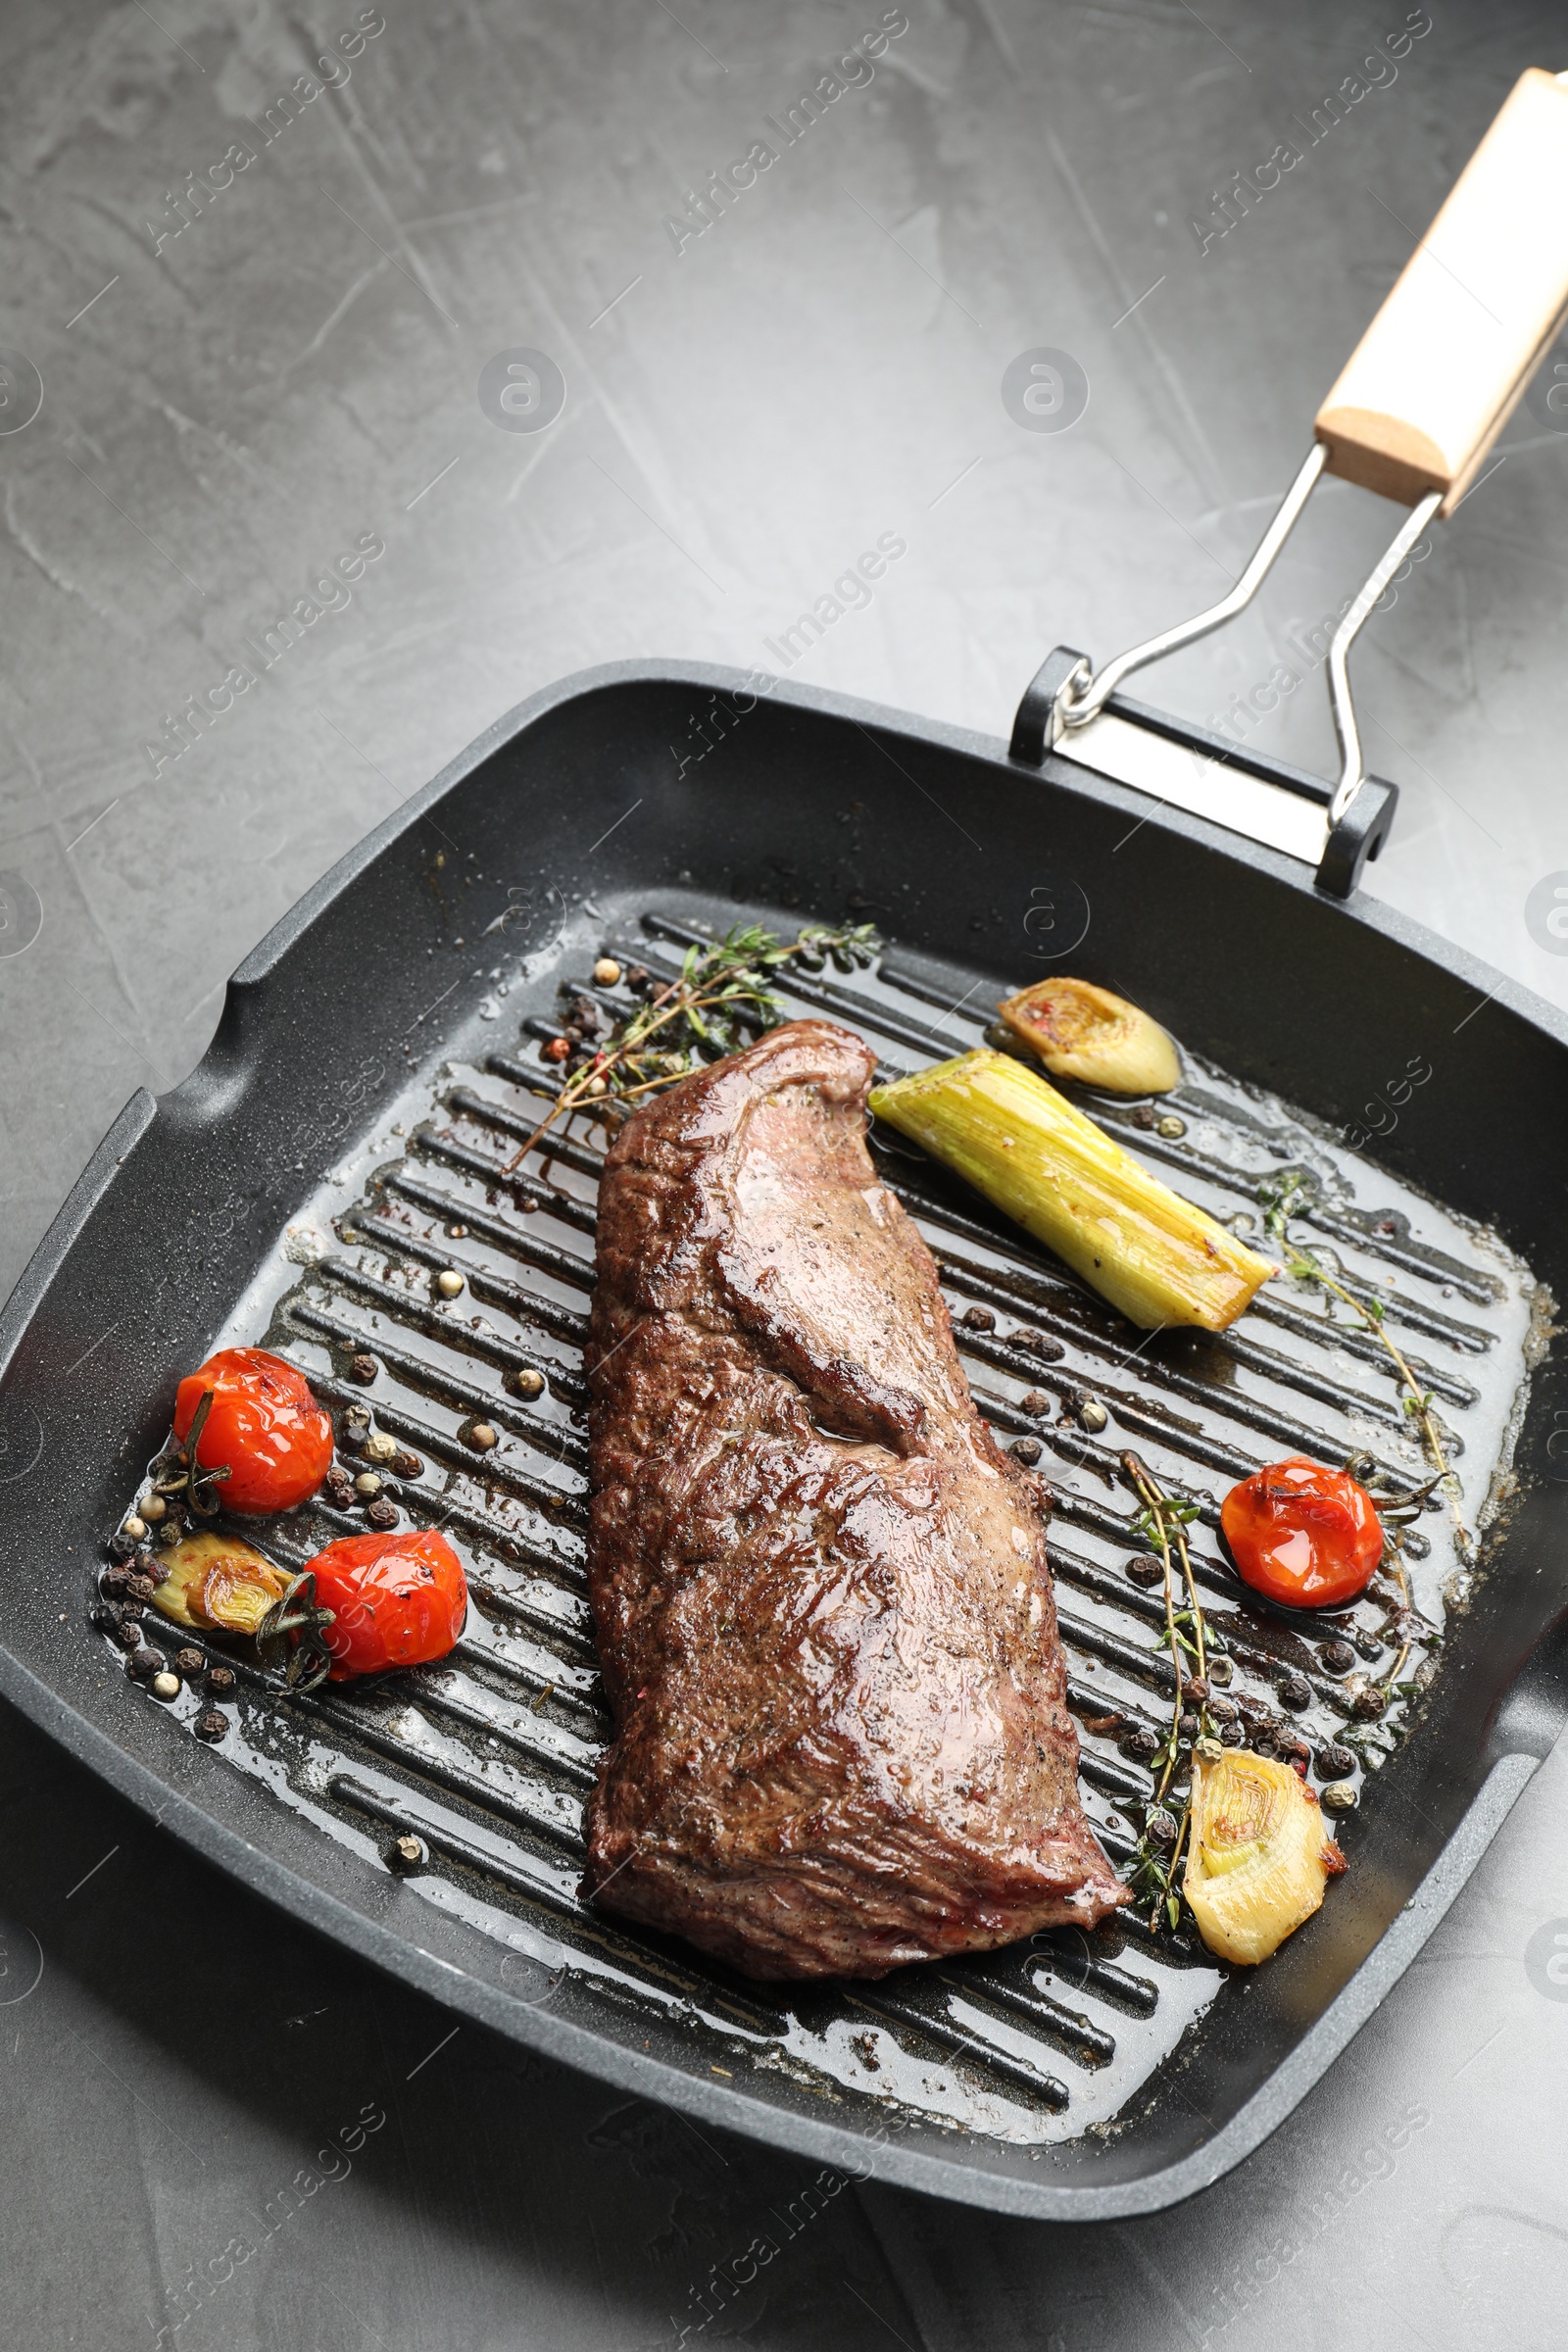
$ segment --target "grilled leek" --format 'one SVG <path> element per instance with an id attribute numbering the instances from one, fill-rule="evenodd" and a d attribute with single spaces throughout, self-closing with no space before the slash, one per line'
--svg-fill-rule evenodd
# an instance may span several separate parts
<path id="1" fill-rule="evenodd" d="M 1147 1013 L 1110 991 L 1066 976 L 1046 979 L 1004 1001 L 999 1008 L 1003 1021 L 1054 1076 L 1074 1079 L 1110 1092 L 1133 1095 L 1169 1093 L 1180 1081 L 1180 1062 L 1170 1038 Z"/>
<path id="2" fill-rule="evenodd" d="M 1190 1844 L 1182 1887 L 1207 1949 L 1228 1960 L 1251 1966 L 1269 1957 L 1321 1904 L 1328 1878 L 1346 1868 L 1344 1855 L 1328 1833 L 1316 1797 L 1289 1765 L 1243 1750 L 1219 1749 L 1211 1758 L 1196 1750 L 1192 1770 Z"/>
<path id="3" fill-rule="evenodd" d="M 1198 1208 L 1174 1196 L 1046 1081 L 1007 1054 L 980 1049 L 872 1091 L 872 1111 L 923 1145 L 1065 1261 L 1140 1328 L 1179 1324 L 1222 1330 L 1244 1310 L 1274 1267 Z"/>

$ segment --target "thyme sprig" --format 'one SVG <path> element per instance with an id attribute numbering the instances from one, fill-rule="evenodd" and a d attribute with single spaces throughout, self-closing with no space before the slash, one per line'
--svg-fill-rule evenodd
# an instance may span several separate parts
<path id="1" fill-rule="evenodd" d="M 335 1611 L 318 1604 L 315 1572 L 308 1568 L 289 1579 L 282 1593 L 258 1624 L 254 1640 L 262 1663 L 270 1668 L 283 1664 L 287 1689 L 301 1694 L 314 1690 L 327 1678 L 334 1657 L 324 1639 L 325 1629 L 335 1622 Z M 299 1637 L 287 1651 L 285 1664 L 282 1644 L 290 1634 Z"/>
<path id="2" fill-rule="evenodd" d="M 1282 1245 L 1287 1271 L 1296 1279 L 1317 1287 L 1346 1305 L 1386 1350 L 1399 1376 L 1402 1412 L 1417 1425 L 1424 1449 L 1437 1472 L 1433 1485 L 1442 1490 L 1452 1517 L 1456 1550 L 1467 1563 L 1473 1552 L 1472 1539 L 1464 1521 L 1462 1488 L 1448 1460 L 1436 1411 L 1434 1394 L 1424 1390 L 1403 1353 L 1385 1327 L 1385 1308 L 1380 1298 L 1360 1299 L 1329 1273 L 1311 1250 L 1290 1239 L 1287 1223 L 1294 1211 L 1313 1205 L 1314 1195 L 1299 1170 L 1287 1170 L 1264 1179 L 1257 1191 L 1267 1232 Z M 1408 1584 L 1396 1539 L 1396 1566 L 1405 1605 L 1409 1606 Z"/>
<path id="3" fill-rule="evenodd" d="M 1154 1819 L 1170 1820 L 1163 1804 L 1181 1756 L 1180 1720 L 1185 1710 L 1189 1683 L 1200 1683 L 1199 1738 L 1213 1737 L 1206 1709 L 1209 1640 L 1198 1592 L 1185 1530 L 1200 1515 L 1197 1502 L 1168 1496 L 1137 1453 L 1127 1449 L 1120 1456 L 1122 1470 L 1141 1505 L 1133 1527 L 1143 1541 L 1157 1546 L 1163 1569 L 1165 1632 L 1161 1644 L 1170 1650 L 1175 1682 L 1170 1730 L 1151 1762 L 1159 1774 L 1130 1882 L 1138 1895 L 1152 1897 L 1150 1928 L 1155 1929 L 1162 1908 L 1172 1930 L 1179 1924 L 1181 1900 L 1176 1890 L 1176 1876 L 1190 1825 L 1191 1801 L 1190 1780 L 1177 1820 L 1175 1839 L 1167 1849 L 1155 1843 L 1149 1832 Z M 1187 1605 L 1178 1607 L 1174 1561 L 1178 1561 Z M 1195 1661 L 1196 1674 L 1184 1671 L 1188 1659 Z"/>
<path id="4" fill-rule="evenodd" d="M 769 978 L 793 958 L 815 970 L 830 958 L 844 972 L 870 963 L 881 944 L 872 924 L 839 926 L 808 925 L 786 944 L 758 925 L 734 925 L 721 941 L 687 948 L 679 973 L 613 1028 L 604 1046 L 564 1085 L 551 1110 L 507 1163 L 508 1174 L 516 1168 L 560 1118 L 588 1101 L 612 1094 L 624 1101 L 671 1086 L 703 1060 L 736 1050 L 746 1034 L 776 1026 L 785 1016 Z"/>
<path id="5" fill-rule="evenodd" d="M 216 1515 L 222 1499 L 211 1490 L 231 1477 L 230 1466 L 198 1464 L 198 1446 L 216 1396 L 212 1389 L 203 1392 L 182 1446 L 172 1445 L 164 1458 L 169 1465 L 156 1479 L 154 1491 L 166 1498 L 183 1496 L 193 1513 L 207 1518 Z"/>

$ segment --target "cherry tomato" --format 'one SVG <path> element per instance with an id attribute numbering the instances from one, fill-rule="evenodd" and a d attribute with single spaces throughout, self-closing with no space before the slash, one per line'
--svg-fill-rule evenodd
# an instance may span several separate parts
<path id="1" fill-rule="evenodd" d="M 466 1588 L 463 1567 L 449 1541 L 436 1530 L 412 1530 L 335 1540 L 309 1563 L 315 1573 L 318 1604 L 337 1612 L 323 1639 L 334 1659 L 329 1678 L 338 1682 L 356 1675 L 433 1660 L 449 1653 L 461 1634 L 466 1611 Z"/>
<path id="2" fill-rule="evenodd" d="M 197 1444 L 197 1462 L 205 1469 L 227 1465 L 231 1475 L 209 1491 L 226 1508 L 241 1513 L 267 1513 L 288 1509 L 318 1489 L 333 1458 L 334 1439 L 331 1418 L 317 1401 L 302 1375 L 286 1360 L 259 1348 L 238 1348 L 220 1350 L 178 1385 L 173 1423 L 174 1437 L 184 1443 L 205 1391 L 213 1391 L 213 1400 Z"/>
<path id="3" fill-rule="evenodd" d="M 1341 1605 L 1356 1598 L 1366 1588 L 1382 1557 L 1383 1534 L 1371 1496 L 1348 1474 L 1324 1467 L 1300 1456 L 1261 1469 L 1232 1489 L 1221 1507 L 1221 1525 L 1238 1571 L 1248 1586 L 1288 1606 L 1316 1607 Z"/>

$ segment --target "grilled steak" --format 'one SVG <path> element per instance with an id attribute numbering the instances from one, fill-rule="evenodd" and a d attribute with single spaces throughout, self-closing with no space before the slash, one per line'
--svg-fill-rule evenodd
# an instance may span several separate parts
<path id="1" fill-rule="evenodd" d="M 903 1963 L 1002 1944 L 1054 1922 L 1089 1926 L 1127 1897 L 1082 1816 L 1037 1483 L 1000 1451 L 968 1396 L 930 1252 L 873 1168 L 863 1135 L 873 1057 L 859 1038 L 825 1022 L 802 1021 L 685 1080 L 630 1117 L 609 1152 L 600 1195 L 592 1330 L 590 1586 L 601 1662 L 616 1729 L 589 1805 L 586 1886 L 608 1909 L 677 1934 L 758 1978 L 876 1977 Z"/>

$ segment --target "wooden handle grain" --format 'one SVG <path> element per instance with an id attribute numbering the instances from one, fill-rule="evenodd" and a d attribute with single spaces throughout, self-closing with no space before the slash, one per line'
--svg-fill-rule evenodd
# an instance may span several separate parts
<path id="1" fill-rule="evenodd" d="M 1407 505 L 1442 489 L 1444 515 L 1459 503 L 1568 310 L 1568 78 L 1531 68 L 1522 75 L 1318 413 L 1314 434 L 1329 448 L 1327 470 Z"/>

